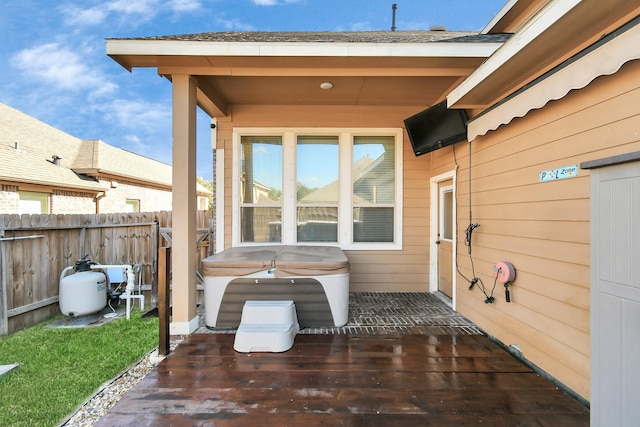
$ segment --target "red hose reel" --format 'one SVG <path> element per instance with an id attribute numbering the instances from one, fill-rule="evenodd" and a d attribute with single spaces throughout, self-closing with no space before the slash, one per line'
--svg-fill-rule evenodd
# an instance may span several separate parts
<path id="1" fill-rule="evenodd" d="M 494 269 L 496 272 L 496 280 L 499 282 L 504 284 L 505 290 L 505 299 L 508 304 L 510 301 L 509 285 L 515 280 L 515 269 L 513 265 L 509 262 L 504 261 L 500 261 L 495 265 Z"/>

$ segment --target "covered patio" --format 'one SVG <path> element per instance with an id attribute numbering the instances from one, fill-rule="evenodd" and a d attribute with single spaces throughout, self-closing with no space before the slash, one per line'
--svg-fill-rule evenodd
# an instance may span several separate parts
<path id="1" fill-rule="evenodd" d="M 238 353 L 233 350 L 234 330 L 213 330 L 202 327 L 188 337 L 148 375 L 121 399 L 96 426 L 160 426 L 181 425 L 204 426 L 240 426 L 263 425 L 295 426 L 346 425 L 353 426 L 482 425 L 527 425 L 576 426 L 589 424 L 589 409 L 495 343 L 472 323 L 454 311 L 437 294 L 409 292 L 405 293 L 365 292 L 352 294 L 348 324 L 342 328 L 319 330 L 304 330 L 296 336 L 293 348 L 284 353 Z"/>

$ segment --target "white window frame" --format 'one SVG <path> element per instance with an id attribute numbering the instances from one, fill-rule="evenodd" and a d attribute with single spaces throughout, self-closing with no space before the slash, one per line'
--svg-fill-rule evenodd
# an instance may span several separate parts
<path id="1" fill-rule="evenodd" d="M 403 186 L 403 132 L 401 128 L 260 128 L 238 127 L 233 129 L 232 140 L 232 222 L 231 227 L 232 246 L 250 246 L 270 244 L 266 243 L 241 242 L 240 213 L 241 200 L 240 189 L 241 154 L 241 137 L 246 136 L 281 136 L 283 147 L 283 181 L 282 224 L 297 224 L 296 175 L 296 145 L 298 136 L 339 136 L 339 171 L 340 187 L 338 209 L 338 242 L 297 242 L 295 226 L 282 227 L 282 241 L 275 244 L 338 246 L 345 250 L 402 250 Z M 393 136 L 395 140 L 395 175 L 394 242 L 353 242 L 352 162 L 353 144 L 353 136 Z"/>
<path id="2" fill-rule="evenodd" d="M 125 212 L 130 213 L 137 213 L 141 212 L 141 203 L 140 199 L 134 199 L 126 198 L 125 203 Z"/>
<path id="3" fill-rule="evenodd" d="M 19 190 L 18 213 L 21 214 L 28 214 L 37 215 L 50 213 L 50 194 L 48 193 L 32 191 L 27 191 Z M 33 208 L 38 204 L 38 210 Z"/>

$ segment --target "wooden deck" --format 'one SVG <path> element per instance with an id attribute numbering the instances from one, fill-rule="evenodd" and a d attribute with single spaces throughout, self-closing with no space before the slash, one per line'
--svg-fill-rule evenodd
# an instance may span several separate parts
<path id="1" fill-rule="evenodd" d="M 589 410 L 527 367 L 482 335 L 387 335 L 367 336 L 345 335 L 297 335 L 292 349 L 284 353 L 236 353 L 233 349 L 234 334 L 193 334 L 116 404 L 96 426 L 359 426 L 447 426 L 470 425 L 503 426 L 589 426 Z"/>

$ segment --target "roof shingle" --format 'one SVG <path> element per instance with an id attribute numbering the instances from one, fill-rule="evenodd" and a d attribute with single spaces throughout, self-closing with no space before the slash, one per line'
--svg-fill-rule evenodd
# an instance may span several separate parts
<path id="1" fill-rule="evenodd" d="M 364 32 L 214 32 L 132 38 L 114 38 L 110 40 L 157 40 L 203 42 L 252 43 L 260 42 L 267 43 L 423 43 L 444 42 L 467 43 L 502 43 L 509 38 L 510 34 L 480 34 L 476 32 L 456 31 L 366 31 Z"/>
<path id="2" fill-rule="evenodd" d="M 95 179 L 85 175 L 100 173 L 129 178 L 170 187 L 172 182 L 172 169 L 170 165 L 109 145 L 100 140 L 86 141 L 77 138 L 0 102 L 0 180 L 57 186 L 96 191 L 105 190 Z M 60 157 L 60 165 L 55 165 L 51 160 L 55 156 Z"/>

